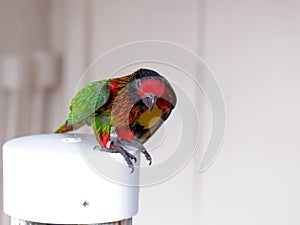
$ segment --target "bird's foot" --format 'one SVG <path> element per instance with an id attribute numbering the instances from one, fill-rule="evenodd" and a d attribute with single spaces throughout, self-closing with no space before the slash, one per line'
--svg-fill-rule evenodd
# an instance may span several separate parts
<path id="1" fill-rule="evenodd" d="M 152 159 L 150 155 L 147 151 L 145 147 L 139 142 L 135 140 L 134 140 L 130 142 L 121 142 L 122 146 L 126 146 L 130 147 L 128 146 L 134 147 L 142 153 L 149 162 L 149 167 L 152 163 Z"/>
<path id="2" fill-rule="evenodd" d="M 141 152 L 146 158 L 149 162 L 149 167 L 152 163 L 152 159 L 150 155 L 147 151 L 146 149 L 142 149 Z"/>
<path id="3" fill-rule="evenodd" d="M 134 171 L 134 166 L 132 162 L 132 160 L 134 160 L 136 164 L 137 160 L 136 157 L 131 154 L 122 148 L 123 147 L 118 146 L 114 146 L 111 150 L 112 153 L 120 153 L 124 158 L 127 163 L 129 168 L 131 169 L 131 173 L 135 172 Z"/>
<path id="4" fill-rule="evenodd" d="M 95 145 L 94 150 L 98 150 L 111 153 L 120 153 L 124 158 L 127 163 L 129 168 L 131 169 L 131 173 L 135 172 L 134 171 L 134 166 L 132 161 L 134 161 L 136 164 L 137 160 L 136 157 L 125 150 L 122 147 L 118 146 L 113 146 L 113 148 L 112 149 L 102 148 L 100 147 L 102 146 L 96 146 Z"/>

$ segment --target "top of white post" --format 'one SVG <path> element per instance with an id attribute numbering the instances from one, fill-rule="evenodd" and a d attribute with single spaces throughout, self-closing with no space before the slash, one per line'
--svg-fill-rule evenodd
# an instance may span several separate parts
<path id="1" fill-rule="evenodd" d="M 49 134 L 28 136 L 14 139 L 6 143 L 3 147 L 4 201 L 4 211 L 9 215 L 16 218 L 34 222 L 66 224 L 79 224 L 100 223 L 117 221 L 132 217 L 138 212 L 138 193 L 139 171 L 137 165 L 133 174 L 119 154 L 111 154 L 93 150 L 93 147 L 98 144 L 93 135 L 75 134 Z M 120 176 L 120 181 L 125 181 L 126 185 L 111 180 L 93 167 L 93 163 L 107 167 L 104 171 L 109 171 L 116 177 Z M 136 152 L 130 152 L 137 157 L 139 165 L 139 154 Z M 89 159 L 94 159 L 90 164 Z"/>

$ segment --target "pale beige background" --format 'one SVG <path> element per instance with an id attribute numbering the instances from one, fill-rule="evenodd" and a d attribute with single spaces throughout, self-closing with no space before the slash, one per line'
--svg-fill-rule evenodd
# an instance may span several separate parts
<path id="1" fill-rule="evenodd" d="M 134 224 L 141 225 L 160 224 L 251 225 L 255 224 L 292 225 L 300 223 L 299 208 L 300 196 L 299 192 L 300 156 L 299 150 L 300 80 L 299 72 L 300 48 L 299 42 L 300 38 L 300 2 L 295 0 L 262 1 L 254 0 L 191 0 L 185 1 L 175 0 L 153 1 L 55 0 L 0 0 L 0 80 L 0 142 L 22 135 L 53 131 L 65 116 L 67 112 L 67 106 L 75 91 L 76 86 L 84 70 L 95 58 L 114 47 L 127 42 L 148 39 L 166 40 L 180 44 L 196 52 L 208 63 L 215 74 L 224 94 L 227 113 L 227 130 L 221 153 L 211 168 L 201 175 L 195 171 L 200 162 L 192 161 L 176 176 L 162 184 L 141 189 L 140 212 L 134 219 Z M 8 218 L 2 214 L 0 224 L 7 225 Z"/>

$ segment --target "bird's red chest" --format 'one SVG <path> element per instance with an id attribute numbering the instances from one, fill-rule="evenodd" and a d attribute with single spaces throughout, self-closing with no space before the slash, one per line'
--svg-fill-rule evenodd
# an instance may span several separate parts
<path id="1" fill-rule="evenodd" d="M 130 130 L 129 126 L 121 126 L 117 127 L 118 138 L 119 137 L 121 139 L 129 142 L 130 141 L 134 138 L 134 132 Z"/>

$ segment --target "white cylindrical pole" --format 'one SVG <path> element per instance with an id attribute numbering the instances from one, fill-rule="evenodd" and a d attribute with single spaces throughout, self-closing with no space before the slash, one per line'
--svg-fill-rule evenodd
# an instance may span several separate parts
<path id="1" fill-rule="evenodd" d="M 138 212 L 139 178 L 139 155 L 137 151 L 130 153 L 135 155 L 138 160 L 135 170 L 132 174 L 125 161 L 120 154 L 95 151 L 94 146 L 98 144 L 93 135 L 64 133 L 66 134 L 48 134 L 27 136 L 14 139 L 4 144 L 3 149 L 4 202 L 4 212 L 14 218 L 12 225 L 19 224 L 68 224 L 130 224 L 131 218 Z M 100 170 L 96 168 L 94 164 L 101 165 Z M 114 175 L 109 178 L 109 174 Z"/>

